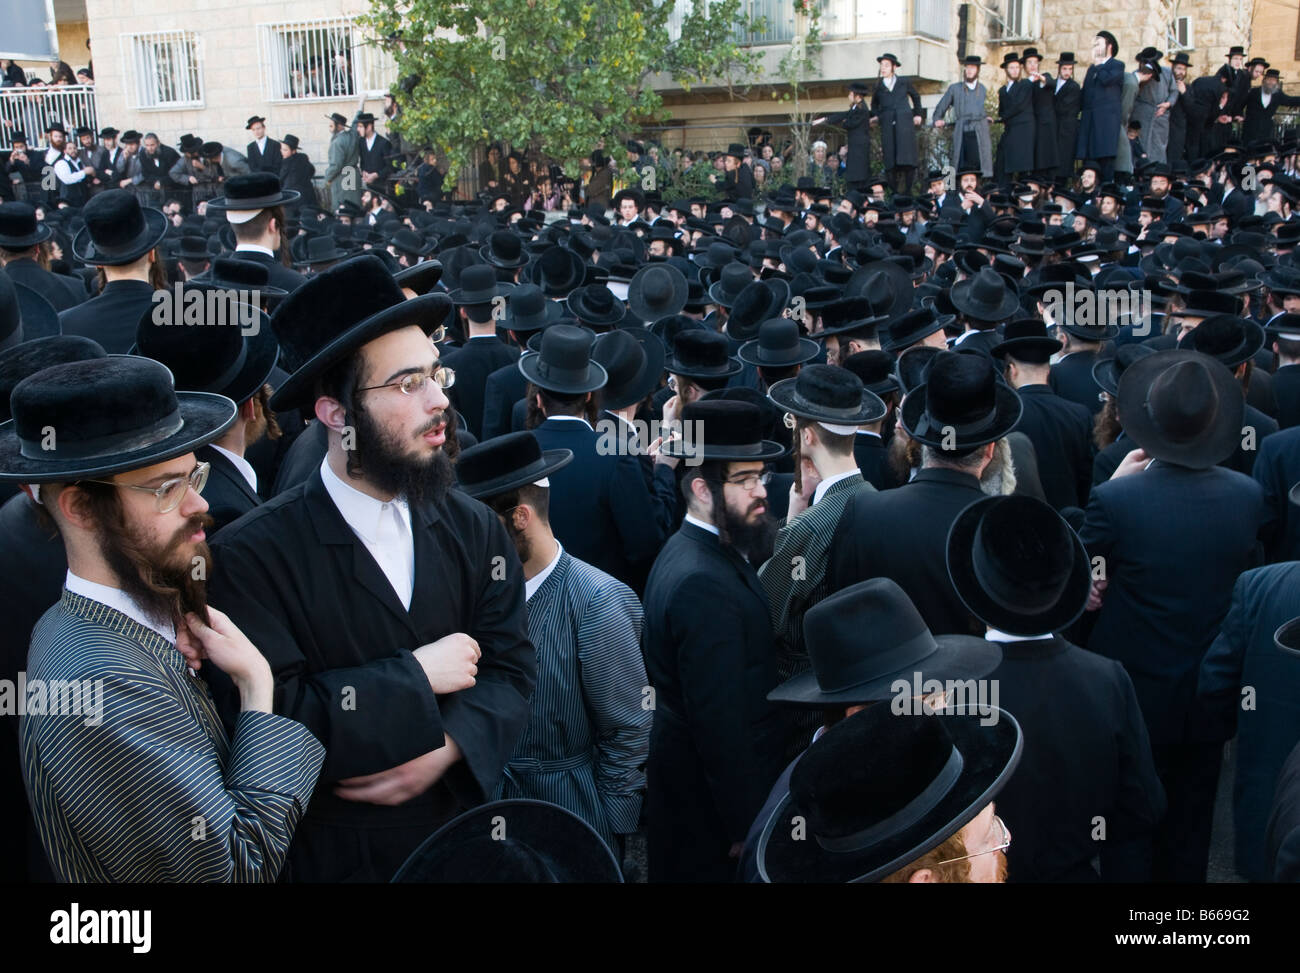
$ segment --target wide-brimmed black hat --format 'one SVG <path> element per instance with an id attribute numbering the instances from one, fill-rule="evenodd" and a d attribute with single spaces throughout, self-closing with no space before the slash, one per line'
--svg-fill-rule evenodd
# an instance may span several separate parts
<path id="1" fill-rule="evenodd" d="M 401 287 L 413 290 L 418 296 L 431 292 L 441 279 L 443 272 L 443 267 L 440 261 L 431 259 L 421 261 L 414 265 L 397 271 L 394 275 L 394 279 Z"/>
<path id="2" fill-rule="evenodd" d="M 545 329 L 542 333 L 539 352 L 525 352 L 518 361 L 519 371 L 532 383 L 540 388 L 564 395 L 577 395 L 601 389 L 607 383 L 607 374 L 601 365 L 593 361 L 591 355 L 595 337 L 589 330 L 565 324 L 557 324 Z"/>
<path id="3" fill-rule="evenodd" d="M 996 441 L 1015 429 L 1022 415 L 1022 404 L 1016 391 L 999 380 L 992 358 L 984 355 L 939 350 L 930 364 L 924 382 L 909 391 L 903 403 L 900 420 L 907 433 L 921 444 L 947 451 L 960 452 Z"/>
<path id="4" fill-rule="evenodd" d="M 618 325 L 623 319 L 625 314 L 625 307 L 605 283 L 595 283 L 573 290 L 564 302 L 572 316 L 593 327 Z"/>
<path id="5" fill-rule="evenodd" d="M 14 387 L 10 400 L 13 418 L 0 426 L 0 481 L 27 483 L 68 482 L 146 467 L 185 454 L 220 437 L 234 422 L 238 411 L 234 402 L 222 395 L 175 391 L 171 373 L 160 363 L 136 356 L 110 356 L 53 365 L 24 379 Z"/>
<path id="6" fill-rule="evenodd" d="M 995 496 L 977 500 L 960 513 L 949 530 L 946 553 L 949 576 L 962 603 L 985 624 L 997 630 L 1020 636 L 1044 635 L 1060 631 L 1071 625 L 1084 611 L 1091 586 L 1090 560 L 1081 540 L 1061 515 L 1045 502 L 1028 496 Z"/>
<path id="7" fill-rule="evenodd" d="M 491 233 L 487 240 L 479 249 L 480 254 L 487 263 L 497 268 L 510 269 L 521 267 L 528 263 L 529 257 L 523 248 L 522 238 L 514 233 L 502 230 Z"/>
<path id="8" fill-rule="evenodd" d="M 466 812 L 439 828 L 412 853 L 394 876 L 393 883 L 619 883 L 623 880 L 616 858 L 602 838 L 586 822 L 568 810 L 540 800 L 515 799 L 487 803 Z"/>
<path id="9" fill-rule="evenodd" d="M 225 183 L 226 195 L 208 201 L 207 208 L 209 212 L 224 213 L 228 222 L 238 224 L 251 220 L 263 209 L 291 204 L 300 199 L 300 192 L 282 189 L 278 176 L 268 172 L 254 172 L 248 174 L 232 176 Z"/>
<path id="10" fill-rule="evenodd" d="M 794 767 L 787 792 L 764 823 L 756 846 L 759 878 L 767 882 L 867 883 L 883 879 L 926 854 L 962 829 L 996 796 L 1019 764 L 1023 736 L 1014 716 L 995 707 L 960 707 L 927 714 L 918 702 L 915 715 L 895 715 L 889 705 L 876 704 L 837 723 L 812 744 Z"/>
<path id="11" fill-rule="evenodd" d="M 1004 359 L 1008 356 L 1027 363 L 1040 365 L 1048 363 L 1051 357 L 1063 348 L 1062 342 L 1049 336 L 1045 322 L 1037 318 L 1025 318 L 1008 322 L 1004 329 L 1003 340 L 991 348 L 990 352 L 995 358 Z"/>
<path id="12" fill-rule="evenodd" d="M 760 327 L 758 337 L 742 344 L 736 352 L 741 361 L 758 367 L 781 368 L 802 364 L 816 358 L 820 352 L 820 346 L 814 341 L 800 336 L 798 324 L 791 318 L 775 317 L 763 322 Z"/>
<path id="13" fill-rule="evenodd" d="M 505 315 L 500 324 L 505 329 L 521 333 L 538 331 L 564 318 L 564 309 L 561 304 L 546 297 L 541 288 L 533 284 L 520 284 L 507 297 Z"/>
<path id="14" fill-rule="evenodd" d="M 456 471 L 461 490 L 472 498 L 483 499 L 507 492 L 543 479 L 573 460 L 573 452 L 567 448 L 543 451 L 533 431 L 519 431 L 496 437 L 462 451 L 457 458 Z"/>
<path id="15" fill-rule="evenodd" d="M 950 294 L 952 303 L 964 314 L 976 320 L 996 322 L 1009 318 L 1019 310 L 1019 300 L 1015 290 L 990 266 L 981 268 L 976 274 L 953 285 Z"/>
<path id="16" fill-rule="evenodd" d="M 52 237 L 52 231 L 45 223 L 37 221 L 35 208 L 26 202 L 7 202 L 0 204 L 0 247 L 13 250 L 25 250 Z"/>
<path id="17" fill-rule="evenodd" d="M 718 272 L 718 279 L 708 288 L 708 295 L 711 302 L 728 308 L 733 307 L 741 292 L 755 279 L 747 263 L 733 262 L 722 267 Z"/>
<path id="18" fill-rule="evenodd" d="M 841 361 L 841 367 L 857 375 L 867 390 L 881 397 L 896 393 L 901 389 L 894 371 L 895 367 L 894 356 L 883 350 L 872 349 L 854 353 Z"/>
<path id="19" fill-rule="evenodd" d="M 585 272 L 585 264 L 581 256 L 571 249 L 558 245 L 551 245 L 541 252 L 529 267 L 528 273 L 533 283 L 539 285 L 548 297 L 565 297 L 575 288 L 583 283 Z"/>
<path id="20" fill-rule="evenodd" d="M 681 311 L 687 300 L 688 285 L 684 274 L 676 267 L 666 263 L 648 264 L 639 269 L 630 282 L 628 289 L 627 303 L 632 312 L 641 320 L 648 323 Z"/>
<path id="21" fill-rule="evenodd" d="M 774 279 L 752 281 L 740 292 L 730 310 L 726 325 L 727 334 L 736 340 L 747 341 L 756 337 L 763 322 L 779 315 L 789 302 L 790 290 L 787 281 Z"/>
<path id="22" fill-rule="evenodd" d="M 1245 405 L 1240 386 L 1228 367 L 1206 354 L 1185 349 L 1161 351 L 1132 363 L 1124 371 L 1117 390 L 1118 415 L 1123 429 L 1151 458 L 1194 469 L 1208 469 L 1230 456 L 1239 444 Z"/>
<path id="23" fill-rule="evenodd" d="M 514 291 L 516 285 L 498 281 L 496 270 L 488 264 L 476 264 L 462 269 L 459 280 L 460 286 L 449 291 L 448 296 L 451 302 L 458 306 L 489 304 L 496 298 L 508 298 Z"/>
<path id="24" fill-rule="evenodd" d="M 1097 359 L 1092 366 L 1092 374 L 1099 387 L 1113 398 L 1118 395 L 1118 385 L 1123 373 L 1134 361 L 1156 353 L 1156 349 L 1141 343 L 1127 343 L 1116 346 L 1114 356 Z"/>
<path id="25" fill-rule="evenodd" d="M 800 418 L 842 426 L 854 426 L 877 421 L 885 416 L 887 409 L 883 401 L 874 393 L 866 389 L 858 376 L 847 369 L 829 365 L 815 364 L 802 369 L 797 376 L 777 382 L 768 389 L 768 397 L 779 408 Z"/>
<path id="26" fill-rule="evenodd" d="M 921 341 L 929 335 L 940 331 L 955 320 L 952 316 L 941 315 L 931 306 L 923 307 L 908 312 L 890 323 L 881 339 L 881 350 L 893 353 L 903 350 Z"/>
<path id="27" fill-rule="evenodd" d="M 426 240 L 423 236 L 408 229 L 402 228 L 393 233 L 388 242 L 390 246 L 400 254 L 408 256 L 421 257 L 426 256 L 437 250 L 437 241 Z"/>
<path id="28" fill-rule="evenodd" d="M 1285 295 L 1287 294 L 1300 295 L 1300 268 L 1280 264 L 1258 277 L 1260 282 L 1273 293 Z"/>
<path id="29" fill-rule="evenodd" d="M 417 325 L 427 334 L 439 328 L 453 307 L 446 294 L 430 293 L 407 300 L 380 258 L 365 254 L 344 261 L 314 276 L 288 296 L 271 316 L 271 325 L 280 344 L 284 366 L 292 375 L 274 392 L 270 405 L 278 411 L 306 404 L 315 382 L 331 367 L 367 343 L 394 330 Z"/>
<path id="30" fill-rule="evenodd" d="M 1182 340 L 1180 348 L 1202 352 L 1215 358 L 1229 368 L 1233 368 L 1254 356 L 1265 344 L 1265 329 L 1254 321 L 1230 314 L 1223 314 L 1205 319 Z"/>
<path id="31" fill-rule="evenodd" d="M 803 619 L 804 638 L 812 668 L 788 680 L 767 694 L 770 701 L 798 707 L 818 708 L 850 706 L 880 701 L 896 696 L 895 682 L 901 678 L 911 683 L 915 674 L 921 681 L 978 679 L 987 676 L 1001 663 L 1001 653 L 996 645 L 977 637 L 955 635 L 933 636 L 911 600 L 893 580 L 878 577 L 846 587 L 809 608 Z"/>
<path id="32" fill-rule="evenodd" d="M 304 268 L 341 261 L 351 256 L 351 251 L 340 248 L 332 235 L 322 234 L 314 236 L 307 236 L 296 238 L 303 241 L 297 248 L 291 243 L 291 250 L 295 256 L 294 267 Z"/>
<path id="33" fill-rule="evenodd" d="M 169 225 L 167 218 L 160 210 L 143 208 L 133 193 L 120 189 L 108 189 L 94 196 L 82 210 L 83 227 L 75 236 L 72 243 L 73 256 L 84 263 L 103 266 L 119 266 L 134 263 L 160 244 L 165 236 Z"/>
<path id="34" fill-rule="evenodd" d="M 58 334 L 24 341 L 0 353 L 0 422 L 6 422 L 11 418 L 10 407 L 10 396 L 15 386 L 25 378 L 53 365 L 102 358 L 107 355 L 103 347 L 93 340 L 79 336 Z"/>
<path id="35" fill-rule="evenodd" d="M 728 355 L 728 343 L 725 335 L 705 329 L 691 329 L 678 332 L 673 336 L 671 350 L 664 361 L 665 370 L 671 374 L 694 378 L 725 378 L 740 372 L 744 367 L 738 360 Z"/>
<path id="36" fill-rule="evenodd" d="M 763 410 L 757 405 L 749 402 L 727 399 L 704 399 L 686 405 L 682 410 L 681 418 L 684 429 L 699 430 L 693 439 L 673 438 L 663 443 L 662 452 L 666 457 L 735 462 L 772 460 L 785 455 L 788 448 L 778 442 L 762 439 L 766 424 Z"/>
<path id="37" fill-rule="evenodd" d="M 911 305 L 914 289 L 910 273 L 891 260 L 883 259 L 865 263 L 858 267 L 843 288 L 843 297 L 866 297 L 870 303 L 873 316 L 882 316 L 888 319 L 903 314 Z"/>
<path id="38" fill-rule="evenodd" d="M 266 264 L 236 257 L 215 257 L 208 270 L 188 281 L 187 285 L 210 289 L 232 290 L 251 294 L 255 292 L 261 299 L 271 299 L 273 304 L 286 296 L 288 292 L 270 283 L 269 269 Z"/>
<path id="39" fill-rule="evenodd" d="M 657 388 L 663 372 L 665 349 L 662 341 L 646 328 L 614 329 L 597 337 L 592 354 L 593 359 L 605 368 L 608 378 L 602 393 L 602 404 L 606 409 L 617 410 L 638 403 Z"/>

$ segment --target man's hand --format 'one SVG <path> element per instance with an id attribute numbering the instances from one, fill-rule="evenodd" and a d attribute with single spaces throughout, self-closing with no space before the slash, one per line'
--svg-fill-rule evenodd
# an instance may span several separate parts
<path id="1" fill-rule="evenodd" d="M 1113 479 L 1139 472 L 1145 469 L 1149 459 L 1143 449 L 1139 448 L 1128 452 L 1109 479 Z"/>
<path id="2" fill-rule="evenodd" d="M 914 126 L 920 126 L 922 123 L 922 116 L 918 115 L 914 115 Z"/>
<path id="3" fill-rule="evenodd" d="M 1156 106 L 1155 117 L 1159 117 L 1171 108 L 1171 103 L 1166 101 Z"/>
<path id="4" fill-rule="evenodd" d="M 934 122 L 934 127 L 940 129 L 945 126 L 945 121 L 942 119 L 936 119 Z"/>
<path id="5" fill-rule="evenodd" d="M 454 633 L 435 642 L 424 645 L 414 650 L 413 654 L 422 667 L 433 691 L 440 696 L 474 686 L 476 682 L 477 666 L 481 651 L 475 639 L 463 633 Z"/>
<path id="6" fill-rule="evenodd" d="M 826 117 L 823 116 L 813 119 L 810 123 L 811 126 L 818 126 L 826 124 Z"/>
<path id="7" fill-rule="evenodd" d="M 189 184 L 196 185 L 198 181 L 195 176 L 189 176 L 188 179 Z"/>
<path id="8" fill-rule="evenodd" d="M 273 677 L 267 660 L 228 617 L 217 609 L 209 607 L 210 626 L 204 624 L 196 614 L 190 612 L 176 628 L 177 647 L 191 668 L 198 669 L 204 658 L 230 677 L 240 692 L 242 709 L 272 713 Z"/>
<path id="9" fill-rule="evenodd" d="M 1091 582 L 1089 595 L 1085 607 L 1085 611 L 1099 611 L 1103 604 L 1104 594 L 1109 582 L 1105 579 L 1095 580 Z"/>
<path id="10" fill-rule="evenodd" d="M 333 794 L 345 800 L 391 806 L 402 804 L 422 794 L 437 782 L 453 764 L 463 758 L 460 749 L 450 736 L 445 736 L 444 746 L 405 763 L 378 773 L 338 781 Z"/>

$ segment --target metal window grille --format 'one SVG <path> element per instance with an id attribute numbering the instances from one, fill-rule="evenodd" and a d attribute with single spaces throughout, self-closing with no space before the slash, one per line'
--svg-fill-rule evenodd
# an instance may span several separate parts
<path id="1" fill-rule="evenodd" d="M 261 78 L 265 97 L 270 101 L 349 99 L 363 93 L 376 97 L 386 92 L 396 73 L 393 59 L 378 47 L 367 42 L 359 25 L 346 17 L 259 25 Z"/>
<path id="2" fill-rule="evenodd" d="M 186 107 L 202 107 L 204 103 L 200 65 L 201 45 L 197 35 L 190 31 L 174 30 L 157 32 L 120 35 L 120 47 L 127 75 L 126 93 L 133 109 L 146 109 Z"/>
<path id="3" fill-rule="evenodd" d="M 29 146 L 33 148 L 46 143 L 45 129 L 51 123 L 58 120 L 70 134 L 78 127 L 85 126 L 98 131 L 93 86 L 47 86 L 35 88 L 23 88 L 11 87 L 0 89 L 0 149 L 10 149 L 14 132 L 22 132 Z"/>

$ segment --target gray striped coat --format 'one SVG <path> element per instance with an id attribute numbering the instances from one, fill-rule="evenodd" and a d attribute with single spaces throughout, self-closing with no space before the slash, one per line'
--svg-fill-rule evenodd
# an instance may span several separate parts
<path id="1" fill-rule="evenodd" d="M 65 590 L 59 603 L 46 612 L 34 631 L 28 661 L 28 697 L 34 680 L 75 680 L 102 685 L 102 709 L 95 716 L 27 712 L 20 724 L 22 770 L 38 831 L 56 877 L 66 882 L 122 882 L 275 881 L 296 827 L 308 803 L 324 758 L 324 748 L 304 726 L 283 716 L 253 711 L 240 712 L 232 739 L 228 740 L 204 680 L 192 674 L 173 644 L 115 609 Z"/>
<path id="2" fill-rule="evenodd" d="M 652 712 L 645 690 L 648 684 L 640 646 L 644 617 L 642 605 L 630 588 L 604 572 L 562 551 L 554 569 L 528 601 L 528 634 L 537 651 L 537 683 L 532 697 L 528 724 L 507 766 L 496 798 L 529 798 L 553 802 L 577 814 L 612 845 L 614 835 L 636 831 L 645 787 L 644 764 L 648 754 Z"/>

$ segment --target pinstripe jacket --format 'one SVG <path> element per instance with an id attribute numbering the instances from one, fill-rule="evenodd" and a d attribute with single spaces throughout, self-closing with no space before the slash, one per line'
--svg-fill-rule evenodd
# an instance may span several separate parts
<path id="1" fill-rule="evenodd" d="M 57 878 L 72 882 L 275 881 L 284 860 L 296 825 L 307 805 L 324 757 L 324 748 L 304 726 L 285 717 L 261 712 L 241 712 L 229 742 L 204 681 L 193 675 L 172 643 L 113 608 L 65 590 L 59 603 L 46 612 L 34 632 L 28 661 L 28 693 L 34 681 L 73 680 L 102 687 L 102 708 L 92 715 L 29 713 L 20 722 L 23 772 L 37 827 Z"/>
<path id="2" fill-rule="evenodd" d="M 561 549 L 557 565 L 528 601 L 528 635 L 537 650 L 537 678 L 527 727 L 507 767 L 497 798 L 532 798 L 557 804 L 577 814 L 613 845 L 613 835 L 636 831 L 644 789 L 644 764 L 648 753 L 652 710 L 643 705 L 647 681 L 640 645 L 644 617 L 641 604 L 629 587 Z"/>

